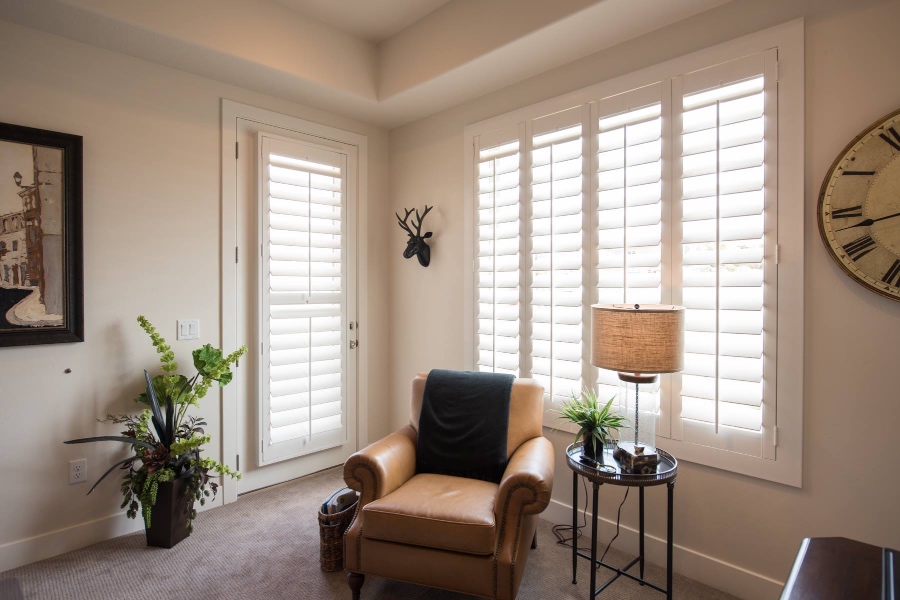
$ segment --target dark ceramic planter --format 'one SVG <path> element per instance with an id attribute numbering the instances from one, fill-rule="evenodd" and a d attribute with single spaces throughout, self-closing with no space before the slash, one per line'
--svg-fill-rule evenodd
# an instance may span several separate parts
<path id="1" fill-rule="evenodd" d="M 181 478 L 173 481 L 159 483 L 156 502 L 151 511 L 151 525 L 146 530 L 147 546 L 167 548 L 173 547 L 190 535 L 187 524 L 191 504 L 187 488 L 187 478 Z"/>
<path id="2" fill-rule="evenodd" d="M 585 456 L 602 464 L 603 462 L 603 444 L 588 436 L 582 436 L 582 449 Z"/>

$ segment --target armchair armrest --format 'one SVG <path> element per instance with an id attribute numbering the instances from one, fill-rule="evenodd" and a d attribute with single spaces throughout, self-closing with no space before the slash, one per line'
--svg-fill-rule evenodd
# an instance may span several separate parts
<path id="1" fill-rule="evenodd" d="M 408 425 L 399 430 L 355 453 L 345 462 L 343 474 L 347 485 L 360 493 L 360 508 L 372 501 L 383 497 L 397 489 L 415 475 L 416 463 L 416 446 L 417 432 Z"/>
<path id="2" fill-rule="evenodd" d="M 501 481 L 495 507 L 495 513 L 504 523 L 510 515 L 514 515 L 520 512 L 527 515 L 540 514 L 550 502 L 553 481 L 554 467 L 553 447 L 550 441 L 543 437 L 537 437 L 525 442 L 516 450 L 511 458 Z"/>

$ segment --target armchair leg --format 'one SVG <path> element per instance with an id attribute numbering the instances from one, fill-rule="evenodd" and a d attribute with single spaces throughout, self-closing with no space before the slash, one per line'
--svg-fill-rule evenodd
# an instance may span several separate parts
<path id="1" fill-rule="evenodd" d="M 537 531 L 535 531 L 533 539 L 531 545 L 531 549 L 533 550 L 537 548 Z"/>
<path id="2" fill-rule="evenodd" d="M 352 595 L 352 600 L 360 600 L 360 593 L 365 579 L 365 575 L 358 573 L 350 572 L 348 575 L 348 584 L 351 589 Z"/>

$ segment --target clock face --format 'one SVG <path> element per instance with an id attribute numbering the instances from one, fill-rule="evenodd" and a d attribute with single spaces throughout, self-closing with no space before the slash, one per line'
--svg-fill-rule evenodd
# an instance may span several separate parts
<path id="1" fill-rule="evenodd" d="M 884 296 L 900 301 L 900 110 L 875 123 L 849 145 L 834 163 L 823 184 L 819 200 L 818 215 L 820 233 L 833 258 L 857 282 Z"/>

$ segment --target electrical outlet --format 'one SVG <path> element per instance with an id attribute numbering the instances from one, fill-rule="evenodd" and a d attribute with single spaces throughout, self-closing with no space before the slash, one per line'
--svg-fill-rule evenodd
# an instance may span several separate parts
<path id="1" fill-rule="evenodd" d="M 81 483 L 87 479 L 87 458 L 81 458 L 69 462 L 69 484 Z"/>

